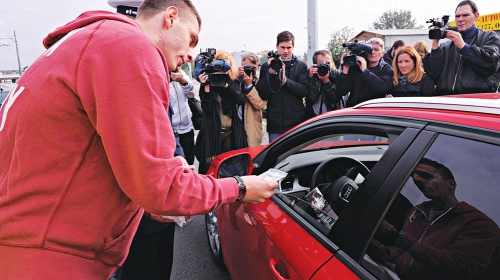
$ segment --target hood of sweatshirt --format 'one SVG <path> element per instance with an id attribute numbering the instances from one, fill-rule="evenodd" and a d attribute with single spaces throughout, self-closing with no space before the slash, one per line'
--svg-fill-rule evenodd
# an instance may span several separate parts
<path id="1" fill-rule="evenodd" d="M 123 15 L 112 12 L 106 11 L 102 11 L 99 10 L 95 11 L 91 11 L 85 12 L 81 14 L 75 19 L 62 26 L 57 28 L 46 36 L 43 41 L 43 45 L 48 48 L 54 44 L 63 37 L 70 32 L 74 30 L 85 26 L 101 20 L 112 20 L 121 21 L 135 26 L 140 27 L 135 21 Z"/>

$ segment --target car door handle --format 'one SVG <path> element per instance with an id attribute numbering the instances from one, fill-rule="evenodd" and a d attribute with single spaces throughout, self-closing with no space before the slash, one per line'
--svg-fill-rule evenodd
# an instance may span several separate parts
<path id="1" fill-rule="evenodd" d="M 277 269 L 276 267 L 278 264 L 278 263 L 274 258 L 270 258 L 270 267 L 274 277 L 274 279 L 283 280 L 288 280 L 289 278 L 284 277 Z M 285 272 L 287 277 L 288 277 L 288 270 L 286 266 L 281 262 L 281 264 L 280 266 L 285 269 L 284 274 Z"/>

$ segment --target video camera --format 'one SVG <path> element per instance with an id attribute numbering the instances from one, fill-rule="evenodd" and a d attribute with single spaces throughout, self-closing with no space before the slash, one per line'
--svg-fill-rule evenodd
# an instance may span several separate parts
<path id="1" fill-rule="evenodd" d="M 358 40 L 353 41 L 355 42 L 347 42 L 342 44 L 343 47 L 347 47 L 349 51 L 349 55 L 346 55 L 343 60 L 343 65 L 351 67 L 349 66 L 357 65 L 357 60 L 356 56 L 361 56 L 365 58 L 367 61 L 367 55 L 372 53 L 373 49 L 371 45 L 363 43 L 358 42 Z"/>
<path id="2" fill-rule="evenodd" d="M 432 23 L 429 27 L 429 39 L 442 39 L 446 38 L 446 34 L 448 30 L 458 31 L 458 27 L 449 25 L 448 22 L 450 16 L 448 15 L 444 15 L 441 19 L 435 18 L 427 20 L 426 23 Z"/>
<path id="3" fill-rule="evenodd" d="M 229 61 L 225 60 L 213 60 L 216 52 L 216 48 L 207 48 L 207 52 L 201 52 L 196 56 L 195 61 L 202 66 L 202 71 L 199 73 L 207 73 L 209 76 L 207 82 L 211 86 L 224 86 L 229 82 L 229 77 L 226 73 L 231 67 Z"/>
<path id="4" fill-rule="evenodd" d="M 280 59 L 280 55 L 278 51 L 269 51 L 268 54 L 268 58 L 273 58 L 269 66 L 270 68 L 277 72 L 282 68 L 282 60 Z"/>

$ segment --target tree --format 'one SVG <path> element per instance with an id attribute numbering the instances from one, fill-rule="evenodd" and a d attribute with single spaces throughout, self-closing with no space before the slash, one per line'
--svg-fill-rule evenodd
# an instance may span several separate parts
<path id="1" fill-rule="evenodd" d="M 331 39 L 327 45 L 327 49 L 331 52 L 332 56 L 332 59 L 337 67 L 339 66 L 340 60 L 341 57 L 343 53 L 347 52 L 347 49 L 342 46 L 343 43 L 347 42 L 354 36 L 353 31 L 353 29 L 347 26 L 346 26 L 341 29 L 333 32 L 331 35 Z"/>
<path id="2" fill-rule="evenodd" d="M 425 27 L 422 25 L 417 25 L 415 17 L 413 19 L 410 10 L 396 10 L 390 11 L 390 10 L 384 12 L 381 17 L 375 20 L 371 28 L 380 30 L 383 29 L 419 29 Z"/>

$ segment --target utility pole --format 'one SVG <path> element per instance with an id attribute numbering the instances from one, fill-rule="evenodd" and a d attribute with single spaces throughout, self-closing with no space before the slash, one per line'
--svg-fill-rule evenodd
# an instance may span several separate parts
<path id="1" fill-rule="evenodd" d="M 20 77 L 22 74 L 22 70 L 20 60 L 20 58 L 18 46 L 16 34 L 14 29 L 14 39 L 16 50 L 18 63 L 19 73 Z"/>
<path id="2" fill-rule="evenodd" d="M 312 59 L 313 55 L 317 50 L 317 31 L 318 27 L 317 20 L 317 0 L 308 0 L 308 23 L 307 27 L 308 37 L 307 62 L 308 66 L 312 66 Z"/>

